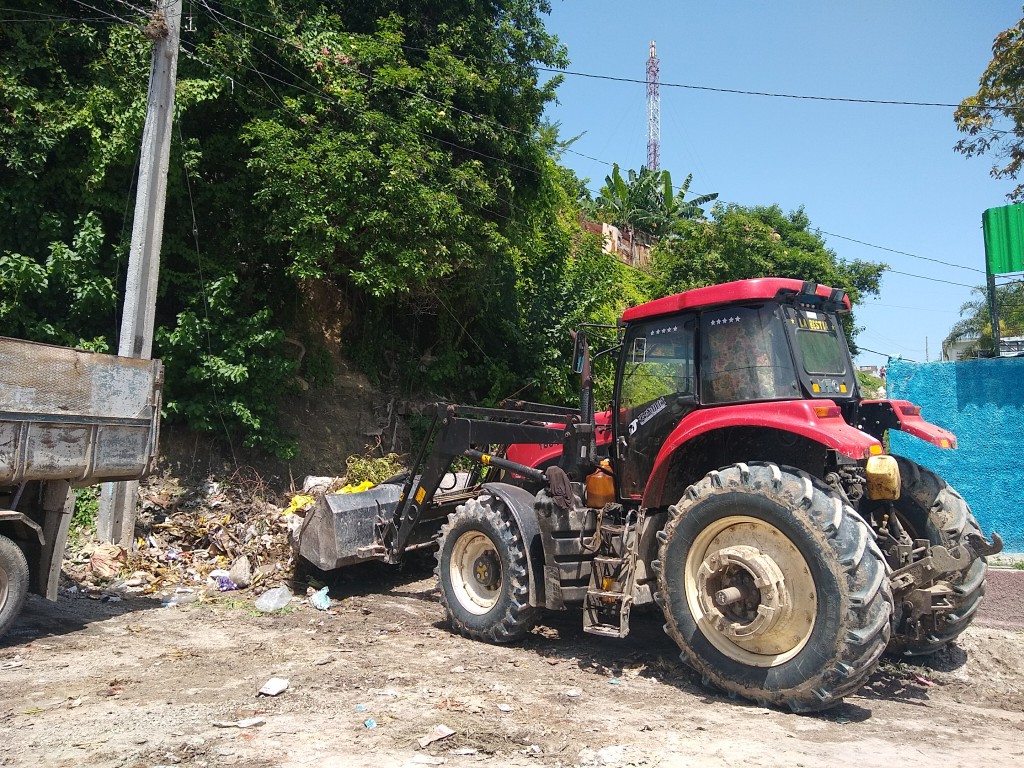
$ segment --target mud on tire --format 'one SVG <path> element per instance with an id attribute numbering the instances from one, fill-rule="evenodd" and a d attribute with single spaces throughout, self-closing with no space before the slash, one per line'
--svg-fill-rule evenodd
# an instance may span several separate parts
<path id="1" fill-rule="evenodd" d="M 767 463 L 738 464 L 712 473 L 688 488 L 660 535 L 658 601 L 667 619 L 665 630 L 682 649 L 682 658 L 700 673 L 705 683 L 759 703 L 786 706 L 797 712 L 826 709 L 860 687 L 874 669 L 888 642 L 891 630 L 892 596 L 884 561 L 869 526 L 822 482 L 804 472 Z M 732 601 L 719 606 L 718 599 Z"/>
<path id="2" fill-rule="evenodd" d="M 484 494 L 459 507 L 442 529 L 440 544 L 436 557 L 441 603 L 453 628 L 464 636 L 493 643 L 513 642 L 527 635 L 537 619 L 538 609 L 529 605 L 528 562 L 521 535 L 512 515 L 500 499 Z"/>
<path id="3" fill-rule="evenodd" d="M 980 527 L 964 499 L 937 474 L 901 456 L 894 456 L 899 466 L 901 481 L 901 497 L 893 503 L 901 523 L 913 539 L 926 539 L 932 544 L 951 548 L 962 545 L 973 559 L 961 573 L 945 577 L 954 591 L 948 598 L 953 604 L 954 610 L 947 614 L 925 616 L 919 628 L 909 627 L 901 614 L 901 608 L 897 605 L 895 627 L 888 651 L 906 655 L 921 655 L 936 652 L 960 635 L 972 621 L 981 603 L 986 590 L 987 564 L 984 558 L 976 556 L 967 543 L 968 534 L 981 534 Z"/>

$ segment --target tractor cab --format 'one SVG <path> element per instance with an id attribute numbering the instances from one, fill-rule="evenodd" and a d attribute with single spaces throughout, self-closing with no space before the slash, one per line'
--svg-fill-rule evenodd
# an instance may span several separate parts
<path id="1" fill-rule="evenodd" d="M 776 401 L 827 399 L 845 411 L 854 408 L 859 395 L 854 369 L 838 313 L 849 311 L 850 301 L 843 292 L 791 279 L 765 278 L 702 288 L 671 296 L 628 310 L 623 317 L 624 332 L 615 391 L 614 450 L 622 499 L 640 498 L 660 451 L 682 420 L 694 411 L 757 404 L 769 410 Z"/>

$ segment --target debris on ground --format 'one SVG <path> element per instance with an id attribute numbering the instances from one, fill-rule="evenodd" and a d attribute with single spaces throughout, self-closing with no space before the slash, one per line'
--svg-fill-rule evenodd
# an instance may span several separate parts
<path id="1" fill-rule="evenodd" d="M 421 748 L 425 748 L 432 743 L 449 737 L 455 734 L 454 730 L 443 724 L 439 724 L 434 727 L 430 733 L 418 739 L 417 742 Z"/>
<path id="2" fill-rule="evenodd" d="M 288 605 L 291 599 L 291 592 L 287 586 L 280 586 L 263 593 L 254 603 L 256 610 L 269 613 L 282 609 Z"/>
<path id="3" fill-rule="evenodd" d="M 307 591 L 308 599 L 311 605 L 318 610 L 325 611 L 331 607 L 331 599 L 328 594 L 329 588 L 325 586 L 319 590 L 315 590 L 310 586 Z"/>
<path id="4" fill-rule="evenodd" d="M 259 717 L 252 717 L 234 721 L 216 721 L 211 724 L 215 727 L 222 728 L 236 728 L 243 729 L 255 727 L 265 724 L 267 722 L 265 718 Z"/>
<path id="5" fill-rule="evenodd" d="M 289 680 L 282 678 L 272 677 L 258 690 L 258 695 L 274 697 L 284 692 L 289 686 Z"/>
<path id="6" fill-rule="evenodd" d="M 306 515 L 318 498 L 327 493 L 349 493 L 363 491 L 403 470 L 395 453 L 381 458 L 350 456 L 345 477 L 307 476 L 300 490 L 278 496 L 251 467 L 239 469 L 226 481 L 209 480 L 196 486 L 182 486 L 178 480 L 154 476 L 140 486 L 141 506 L 136 525 L 136 538 L 132 552 L 113 544 L 73 540 L 65 557 L 63 594 L 115 602 L 127 594 L 157 595 L 165 605 L 183 605 L 240 592 L 257 599 L 257 609 L 267 612 L 280 610 L 292 600 L 288 585 L 300 590 L 306 586 L 291 584 L 296 562 L 289 536 L 296 537 Z M 330 594 L 320 584 L 306 594 L 312 607 L 325 612 L 331 608 Z"/>

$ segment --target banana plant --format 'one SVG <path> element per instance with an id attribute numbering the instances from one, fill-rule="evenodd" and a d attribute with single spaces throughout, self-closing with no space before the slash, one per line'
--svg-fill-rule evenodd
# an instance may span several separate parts
<path id="1" fill-rule="evenodd" d="M 631 169 L 624 179 L 618 165 L 614 163 L 612 173 L 606 177 L 605 184 L 591 208 L 591 213 L 605 218 L 633 239 L 638 235 L 645 240 L 668 236 L 675 232 L 680 222 L 703 217 L 704 213 L 702 206 L 718 198 L 716 193 L 701 195 L 686 201 L 693 174 L 688 175 L 681 187 L 674 188 L 669 170 L 654 171 L 642 166 L 639 173 Z"/>

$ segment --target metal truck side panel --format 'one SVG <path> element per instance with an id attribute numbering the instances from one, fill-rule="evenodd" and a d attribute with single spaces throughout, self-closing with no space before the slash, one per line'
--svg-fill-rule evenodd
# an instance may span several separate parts
<path id="1" fill-rule="evenodd" d="M 137 360 L 0 337 L 0 485 L 15 485 L 30 480 L 68 480 L 77 485 L 139 478 L 148 472 L 155 457 L 158 436 L 162 367 L 159 360 Z"/>

